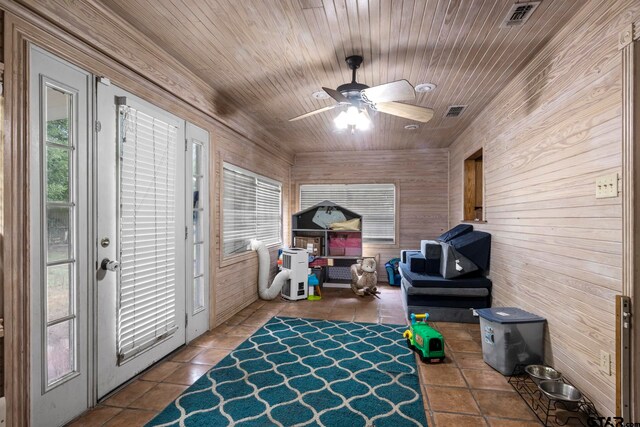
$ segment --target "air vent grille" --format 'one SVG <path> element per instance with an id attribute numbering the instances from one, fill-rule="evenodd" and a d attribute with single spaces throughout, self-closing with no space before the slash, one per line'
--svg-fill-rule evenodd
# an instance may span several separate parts
<path id="1" fill-rule="evenodd" d="M 285 254 L 283 254 L 283 269 L 291 270 L 292 259 L 291 255 Z"/>
<path id="2" fill-rule="evenodd" d="M 502 23 L 501 27 L 511 27 L 523 25 L 529 18 L 538 6 L 540 3 L 540 1 L 534 1 L 532 2 L 527 2 L 517 3 L 513 4 L 511 8 Z"/>
<path id="3" fill-rule="evenodd" d="M 452 105 L 454 106 L 449 106 L 445 114 L 445 117 L 459 117 L 467 107 L 466 105 Z"/>

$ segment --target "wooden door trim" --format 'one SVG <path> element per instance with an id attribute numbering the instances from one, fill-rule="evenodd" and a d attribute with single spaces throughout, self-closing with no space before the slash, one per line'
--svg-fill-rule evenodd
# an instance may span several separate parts
<path id="1" fill-rule="evenodd" d="M 25 38 L 17 29 L 17 23 L 10 15 L 5 13 L 4 20 L 5 72 L 5 113 L 4 122 L 12 125 L 4 128 L 4 144 L 3 148 L 4 164 L 4 206 L 4 270 L 5 360 L 4 364 L 5 378 L 5 393 L 7 401 L 7 425 L 29 425 L 30 348 L 29 335 L 30 330 L 29 289 L 30 279 L 29 246 L 29 145 L 27 103 L 25 98 L 28 75 L 28 66 L 23 59 L 27 57 L 27 44 Z"/>
<path id="2" fill-rule="evenodd" d="M 622 57 L 622 220 L 623 261 L 622 294 L 631 298 L 632 304 L 632 311 L 637 313 L 640 305 L 640 289 L 638 282 L 640 275 L 640 83 L 640 25 L 640 21 L 630 24 L 619 34 L 619 47 Z M 637 327 L 632 329 L 631 346 L 632 359 L 631 364 L 632 388 L 630 392 L 631 404 L 629 421 L 640 418 L 640 387 L 639 383 L 640 363 L 640 332 Z M 622 398 L 624 392 L 621 387 L 620 378 L 626 373 L 620 372 L 620 366 L 616 366 L 618 380 L 616 387 L 616 407 L 617 415 L 623 415 Z M 640 321 L 637 314 L 632 317 L 632 322 L 638 325 Z"/>

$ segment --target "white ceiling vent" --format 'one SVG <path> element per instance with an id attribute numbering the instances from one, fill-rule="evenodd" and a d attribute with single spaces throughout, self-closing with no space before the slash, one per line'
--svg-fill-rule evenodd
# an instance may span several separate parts
<path id="1" fill-rule="evenodd" d="M 445 114 L 445 117 L 459 117 L 467 107 L 466 105 L 451 105 L 453 106 L 449 106 Z"/>
<path id="2" fill-rule="evenodd" d="M 522 2 L 513 4 L 511 8 L 502 23 L 500 27 L 506 28 L 523 25 L 529 18 L 538 6 L 540 3 L 540 1 L 533 1 L 529 2 Z"/>

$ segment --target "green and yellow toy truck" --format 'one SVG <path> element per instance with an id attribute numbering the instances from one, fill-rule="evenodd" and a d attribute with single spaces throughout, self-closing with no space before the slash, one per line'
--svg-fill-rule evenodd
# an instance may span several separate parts
<path id="1" fill-rule="evenodd" d="M 445 359 L 444 344 L 444 338 L 440 333 L 428 325 L 427 322 L 429 316 L 428 313 L 420 314 L 413 314 L 412 312 L 410 329 L 406 330 L 403 335 L 407 340 L 408 347 L 419 355 L 420 359 L 423 363 L 430 363 L 437 360 L 441 362 Z"/>

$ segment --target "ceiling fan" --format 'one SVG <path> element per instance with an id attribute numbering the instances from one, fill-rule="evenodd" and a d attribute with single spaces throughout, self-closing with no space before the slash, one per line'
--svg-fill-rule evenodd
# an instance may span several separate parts
<path id="1" fill-rule="evenodd" d="M 295 121 L 342 106 L 344 110 L 333 120 L 339 129 L 351 128 L 352 132 L 356 129 L 366 130 L 370 123 L 368 109 L 420 122 L 426 123 L 432 118 L 434 113 L 433 109 L 397 102 L 415 100 L 415 92 L 413 86 L 406 80 L 400 80 L 372 87 L 356 82 L 356 71 L 363 62 L 363 57 L 358 55 L 351 55 L 344 60 L 352 71 L 352 82 L 341 85 L 334 89 L 324 87 L 322 88 L 330 97 L 334 99 L 337 103 L 300 115 L 288 121 Z"/>

